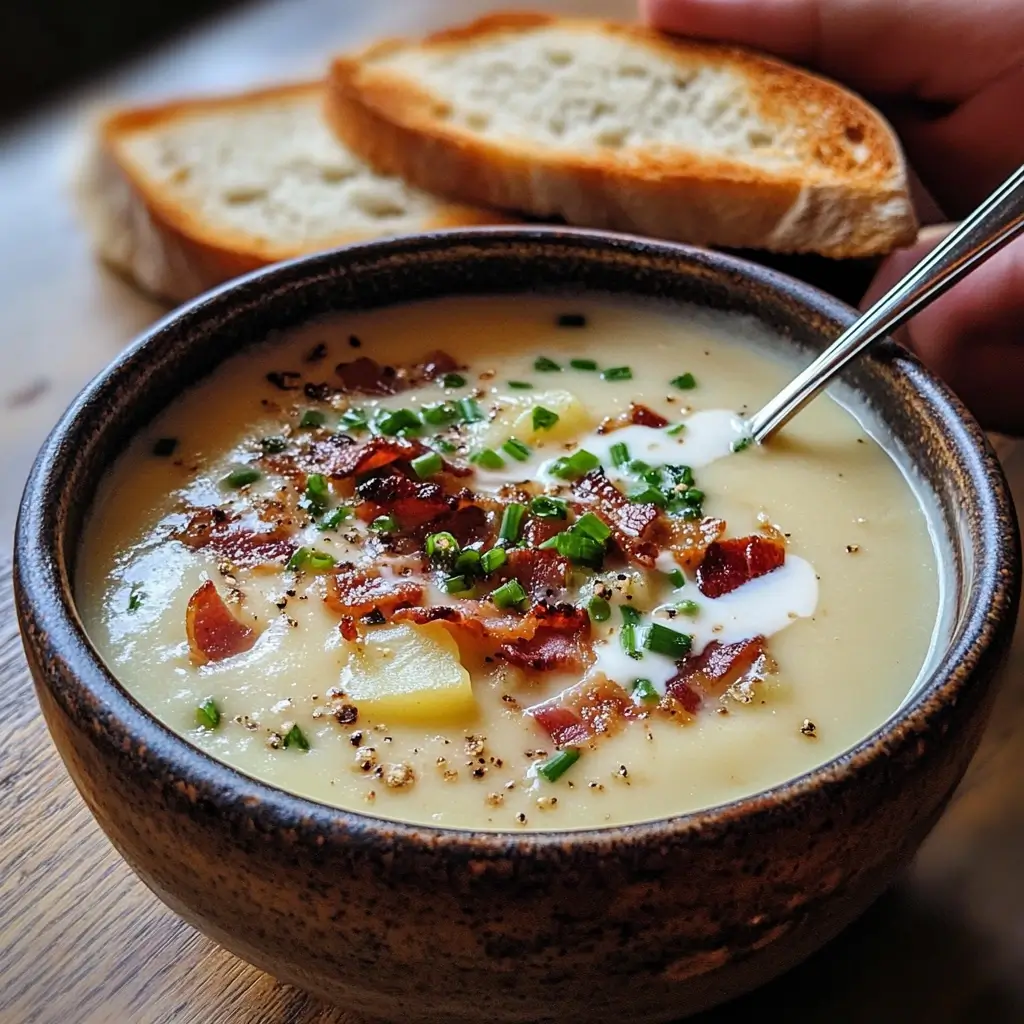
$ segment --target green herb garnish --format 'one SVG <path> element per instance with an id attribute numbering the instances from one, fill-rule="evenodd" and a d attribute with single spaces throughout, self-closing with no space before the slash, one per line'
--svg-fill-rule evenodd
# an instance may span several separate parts
<path id="1" fill-rule="evenodd" d="M 416 430 L 422 426 L 422 422 L 417 414 L 409 409 L 401 409 L 381 413 L 375 421 L 375 428 L 384 436 L 395 436 L 405 431 Z"/>
<path id="2" fill-rule="evenodd" d="M 307 478 L 307 482 L 304 494 L 304 501 L 311 510 L 317 513 L 322 512 L 330 500 L 330 494 L 328 482 L 322 474 L 310 474 Z"/>
<path id="3" fill-rule="evenodd" d="M 331 555 L 306 546 L 301 546 L 291 556 L 286 566 L 287 570 L 298 571 L 306 571 L 317 573 L 328 571 L 335 566 L 336 560 Z"/>
<path id="4" fill-rule="evenodd" d="M 601 462 L 596 456 L 584 449 L 580 449 L 572 455 L 555 460 L 549 470 L 552 475 L 561 479 L 574 480 L 599 467 Z"/>
<path id="5" fill-rule="evenodd" d="M 129 597 L 127 608 L 128 612 L 133 613 L 138 610 L 142 603 L 145 595 L 139 583 L 133 583 L 130 588 Z"/>
<path id="6" fill-rule="evenodd" d="M 534 430 L 546 430 L 550 429 L 558 422 L 560 418 L 558 414 L 541 406 L 535 406 L 532 411 L 532 425 Z"/>
<path id="7" fill-rule="evenodd" d="M 517 390 L 530 390 L 534 387 L 532 383 L 520 380 L 509 380 L 507 383 L 510 388 Z"/>
<path id="8" fill-rule="evenodd" d="M 611 535 L 611 530 L 599 517 L 592 513 L 587 512 L 576 521 L 571 528 L 571 532 L 584 535 L 603 545 Z"/>
<path id="9" fill-rule="evenodd" d="M 642 658 L 642 653 L 638 645 L 638 636 L 640 616 L 633 608 L 623 605 L 620 609 L 623 620 L 623 625 L 620 630 L 620 643 L 625 653 L 629 656 L 638 660 Z"/>
<path id="10" fill-rule="evenodd" d="M 749 447 L 753 444 L 753 438 L 749 437 L 743 437 L 733 441 L 731 444 L 731 451 L 735 453 L 741 452 Z"/>
<path id="11" fill-rule="evenodd" d="M 633 375 L 630 367 L 625 366 L 615 367 L 604 370 L 601 374 L 602 379 L 608 381 L 618 381 L 631 380 Z"/>
<path id="12" fill-rule="evenodd" d="M 538 495 L 531 500 L 530 509 L 531 513 L 541 519 L 567 519 L 568 502 L 564 499 L 546 495 Z"/>
<path id="13" fill-rule="evenodd" d="M 437 426 L 450 424 L 459 418 L 459 410 L 456 404 L 451 402 L 444 402 L 423 407 L 421 411 L 422 420 L 429 425 Z"/>
<path id="14" fill-rule="evenodd" d="M 337 530 L 341 523 L 350 518 L 354 514 L 350 506 L 340 505 L 324 516 L 319 525 L 321 531 Z"/>
<path id="15" fill-rule="evenodd" d="M 345 429 L 357 432 L 368 429 L 369 425 L 368 419 L 365 410 L 357 409 L 348 409 L 341 415 L 340 422 Z"/>
<path id="16" fill-rule="evenodd" d="M 440 454 L 436 452 L 430 452 L 415 458 L 410 462 L 410 466 L 419 478 L 425 479 L 435 475 L 443 469 L 443 460 Z"/>
<path id="17" fill-rule="evenodd" d="M 555 782 L 570 768 L 578 761 L 581 755 L 579 749 L 572 747 L 561 750 L 537 766 L 537 773 L 549 782 Z"/>
<path id="18" fill-rule="evenodd" d="M 599 542 L 583 533 L 575 533 L 570 529 L 554 536 L 540 545 L 541 549 L 555 549 L 564 557 L 577 564 L 594 569 L 600 569 L 603 563 L 605 549 L 603 543 Z"/>
<path id="19" fill-rule="evenodd" d="M 684 599 L 675 605 L 676 609 L 683 615 L 694 616 L 699 613 L 699 606 L 696 601 L 689 599 Z"/>
<path id="20" fill-rule="evenodd" d="M 470 397 L 466 397 L 459 400 L 457 404 L 461 418 L 466 423 L 471 423 L 483 421 L 484 415 L 477 401 Z"/>
<path id="21" fill-rule="evenodd" d="M 376 532 L 381 533 L 390 534 L 398 531 L 399 527 L 397 520 L 392 514 L 385 514 L 374 519 L 370 524 L 370 529 Z"/>
<path id="22" fill-rule="evenodd" d="M 539 372 L 559 372 L 562 368 L 558 363 L 546 357 L 541 356 L 536 359 L 534 363 L 534 369 Z"/>
<path id="23" fill-rule="evenodd" d="M 697 385 L 696 379 L 692 373 L 687 372 L 671 380 L 669 384 L 681 390 L 689 390 L 694 389 Z"/>
<path id="24" fill-rule="evenodd" d="M 654 622 L 647 630 L 643 639 L 643 646 L 650 651 L 670 657 L 677 661 L 683 658 L 690 652 L 692 644 L 692 637 Z"/>
<path id="25" fill-rule="evenodd" d="M 523 519 L 527 512 L 527 507 L 517 502 L 511 502 L 504 510 L 499 531 L 498 543 L 507 546 L 514 544 L 519 538 Z"/>
<path id="26" fill-rule="evenodd" d="M 509 438 L 502 446 L 502 450 L 508 455 L 515 460 L 521 462 L 527 461 L 531 453 L 531 449 L 522 442 L 515 438 Z"/>
<path id="27" fill-rule="evenodd" d="M 298 724 L 293 724 L 283 738 L 283 744 L 284 748 L 289 748 L 294 747 L 303 751 L 307 751 L 311 748 L 309 742 Z"/>
<path id="28" fill-rule="evenodd" d="M 276 454 L 284 451 L 287 445 L 285 438 L 278 436 L 269 436 L 261 439 L 260 443 L 264 454 Z"/>
<path id="29" fill-rule="evenodd" d="M 480 561 L 480 569 L 484 575 L 489 575 L 504 564 L 507 559 L 507 554 L 504 548 L 500 547 L 493 547 L 482 555 Z"/>
<path id="30" fill-rule="evenodd" d="M 456 575 L 445 579 L 443 585 L 445 592 L 449 594 L 463 593 L 468 591 L 472 588 L 472 584 L 466 576 L 462 575 Z"/>
<path id="31" fill-rule="evenodd" d="M 686 428 L 686 423 L 681 422 L 665 428 L 666 434 L 670 436 L 676 436 L 682 433 Z"/>
<path id="32" fill-rule="evenodd" d="M 465 377 L 457 373 L 452 372 L 444 375 L 442 381 L 444 388 L 459 388 L 465 386 L 466 382 Z"/>
<path id="33" fill-rule="evenodd" d="M 481 565 L 482 559 L 480 551 L 474 548 L 467 548 L 460 553 L 455 560 L 454 565 L 454 572 L 459 575 L 463 575 L 469 577 L 481 574 Z"/>
<path id="34" fill-rule="evenodd" d="M 307 409 L 303 413 L 299 421 L 299 428 L 312 429 L 322 427 L 326 421 L 326 416 L 322 411 L 315 409 Z"/>
<path id="35" fill-rule="evenodd" d="M 594 371 L 598 369 L 598 365 L 596 361 L 589 359 L 570 359 L 570 366 L 575 369 L 583 371 Z"/>
<path id="36" fill-rule="evenodd" d="M 502 609 L 513 608 L 523 608 L 528 601 L 528 595 L 520 583 L 514 578 L 508 580 L 492 592 L 491 599 L 497 607 Z"/>
<path id="37" fill-rule="evenodd" d="M 638 702 L 646 704 L 656 704 L 661 700 L 660 695 L 650 680 L 642 678 L 633 681 L 631 689 L 632 695 Z"/>
<path id="38" fill-rule="evenodd" d="M 221 718 L 221 713 L 218 706 L 212 697 L 208 697 L 196 707 L 195 716 L 197 724 L 203 728 L 213 730 L 219 725 Z"/>
<path id="39" fill-rule="evenodd" d="M 587 608 L 590 619 L 594 622 L 603 622 L 609 620 L 611 613 L 611 607 L 609 603 L 605 598 L 594 595 L 588 603 Z"/>
<path id="40" fill-rule="evenodd" d="M 666 573 L 667 577 L 673 588 L 678 589 L 683 587 L 686 581 L 683 572 L 678 568 Z"/>
<path id="41" fill-rule="evenodd" d="M 613 465 L 618 468 L 621 468 L 628 465 L 630 461 L 628 446 L 622 442 L 617 442 L 610 447 L 610 455 Z"/>
<path id="42" fill-rule="evenodd" d="M 427 536 L 425 543 L 425 551 L 428 558 L 435 564 L 452 564 L 460 553 L 460 546 L 456 538 L 450 532 L 438 532 Z"/>
<path id="43" fill-rule="evenodd" d="M 228 486 L 234 489 L 238 489 L 252 484 L 260 479 L 262 474 L 259 470 L 252 467 L 240 467 L 231 471 L 224 477 L 223 482 Z"/>
<path id="44" fill-rule="evenodd" d="M 492 449 L 487 448 L 478 452 L 471 456 L 470 461 L 488 470 L 499 470 L 503 468 L 505 464 L 504 459 L 496 452 Z"/>

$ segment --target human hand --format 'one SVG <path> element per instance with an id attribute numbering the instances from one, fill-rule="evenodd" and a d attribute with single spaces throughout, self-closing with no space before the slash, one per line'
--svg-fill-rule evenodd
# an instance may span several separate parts
<path id="1" fill-rule="evenodd" d="M 961 0 L 641 0 L 642 14 L 657 27 L 692 36 L 717 39 L 764 50 L 815 69 L 861 92 L 879 106 L 898 130 L 913 169 L 949 219 L 963 217 L 1024 161 L 1024 4 L 1017 0 L 984 0 L 966 5 Z M 1024 434 L 1024 239 L 1019 239 L 911 321 L 901 338 L 950 382 L 987 428 Z M 916 245 L 885 260 L 864 302 L 878 297 L 936 244 L 942 233 L 926 229 Z"/>

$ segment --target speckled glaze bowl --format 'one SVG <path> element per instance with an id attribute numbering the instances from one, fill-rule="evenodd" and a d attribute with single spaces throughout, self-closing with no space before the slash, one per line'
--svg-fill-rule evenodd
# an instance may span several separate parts
<path id="1" fill-rule="evenodd" d="M 679 246 L 567 230 L 521 228 L 447 233 L 353 247 L 262 271 L 186 306 L 155 326 L 87 387 L 51 435 L 34 466 L 21 509 L 16 554 L 17 609 L 38 695 L 54 741 L 86 802 L 119 851 L 159 897 L 199 929 L 274 976 L 318 994 L 366 1018 L 408 1022 L 663 1021 L 677 1019 L 747 990 L 792 966 L 846 926 L 894 879 L 940 814 L 977 746 L 993 696 L 993 678 L 1011 637 L 1019 594 L 1019 544 L 1015 517 L 1003 475 L 981 431 L 948 390 L 908 355 L 889 345 L 848 370 L 844 380 L 870 399 L 939 499 L 948 536 L 945 553 L 954 614 L 937 668 L 899 714 L 846 754 L 772 791 L 709 810 L 636 826 L 571 833 L 475 833 L 398 824 L 292 797 L 210 759 L 156 721 L 111 677 L 82 630 L 72 596 L 76 546 L 96 484 L 130 436 L 188 385 L 252 341 L 330 311 L 362 309 L 446 294 L 592 290 L 741 311 L 772 325 L 787 344 L 818 349 L 852 318 L 850 310 L 809 287 L 743 261 Z"/>

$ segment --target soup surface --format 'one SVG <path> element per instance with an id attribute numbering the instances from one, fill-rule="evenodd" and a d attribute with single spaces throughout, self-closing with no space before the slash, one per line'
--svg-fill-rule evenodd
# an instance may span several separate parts
<path id="1" fill-rule="evenodd" d="M 791 375 L 792 367 L 765 352 L 762 329 L 742 319 L 593 299 L 492 298 L 448 300 L 338 318 L 271 340 L 220 367 L 152 423 L 113 467 L 90 516 L 77 570 L 78 602 L 88 633 L 115 675 L 158 718 L 209 754 L 278 787 L 341 807 L 412 822 L 483 829 L 562 829 L 641 821 L 713 805 L 781 783 L 846 750 L 884 721 L 908 695 L 925 664 L 937 619 L 940 589 L 928 517 L 908 480 L 855 416 L 828 397 L 815 402 L 768 448 L 745 446 L 737 415 L 752 411 Z"/>

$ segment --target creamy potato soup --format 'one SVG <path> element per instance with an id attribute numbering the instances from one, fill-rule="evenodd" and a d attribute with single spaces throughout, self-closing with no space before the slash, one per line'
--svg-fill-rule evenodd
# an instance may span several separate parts
<path id="1" fill-rule="evenodd" d="M 118 461 L 97 498 L 81 548 L 76 596 L 89 635 L 117 678 L 165 724 L 214 757 L 283 789 L 340 807 L 417 823 L 480 829 L 563 829 L 633 822 L 690 811 L 753 793 L 803 773 L 853 745 L 885 720 L 910 693 L 925 664 L 938 618 L 940 587 L 926 503 L 857 417 L 830 398 L 819 399 L 766 449 L 745 443 L 740 420 L 782 385 L 794 368 L 765 352 L 763 330 L 743 319 L 597 300 L 515 298 L 447 300 L 343 317 L 272 339 L 222 366 L 163 413 Z"/>

